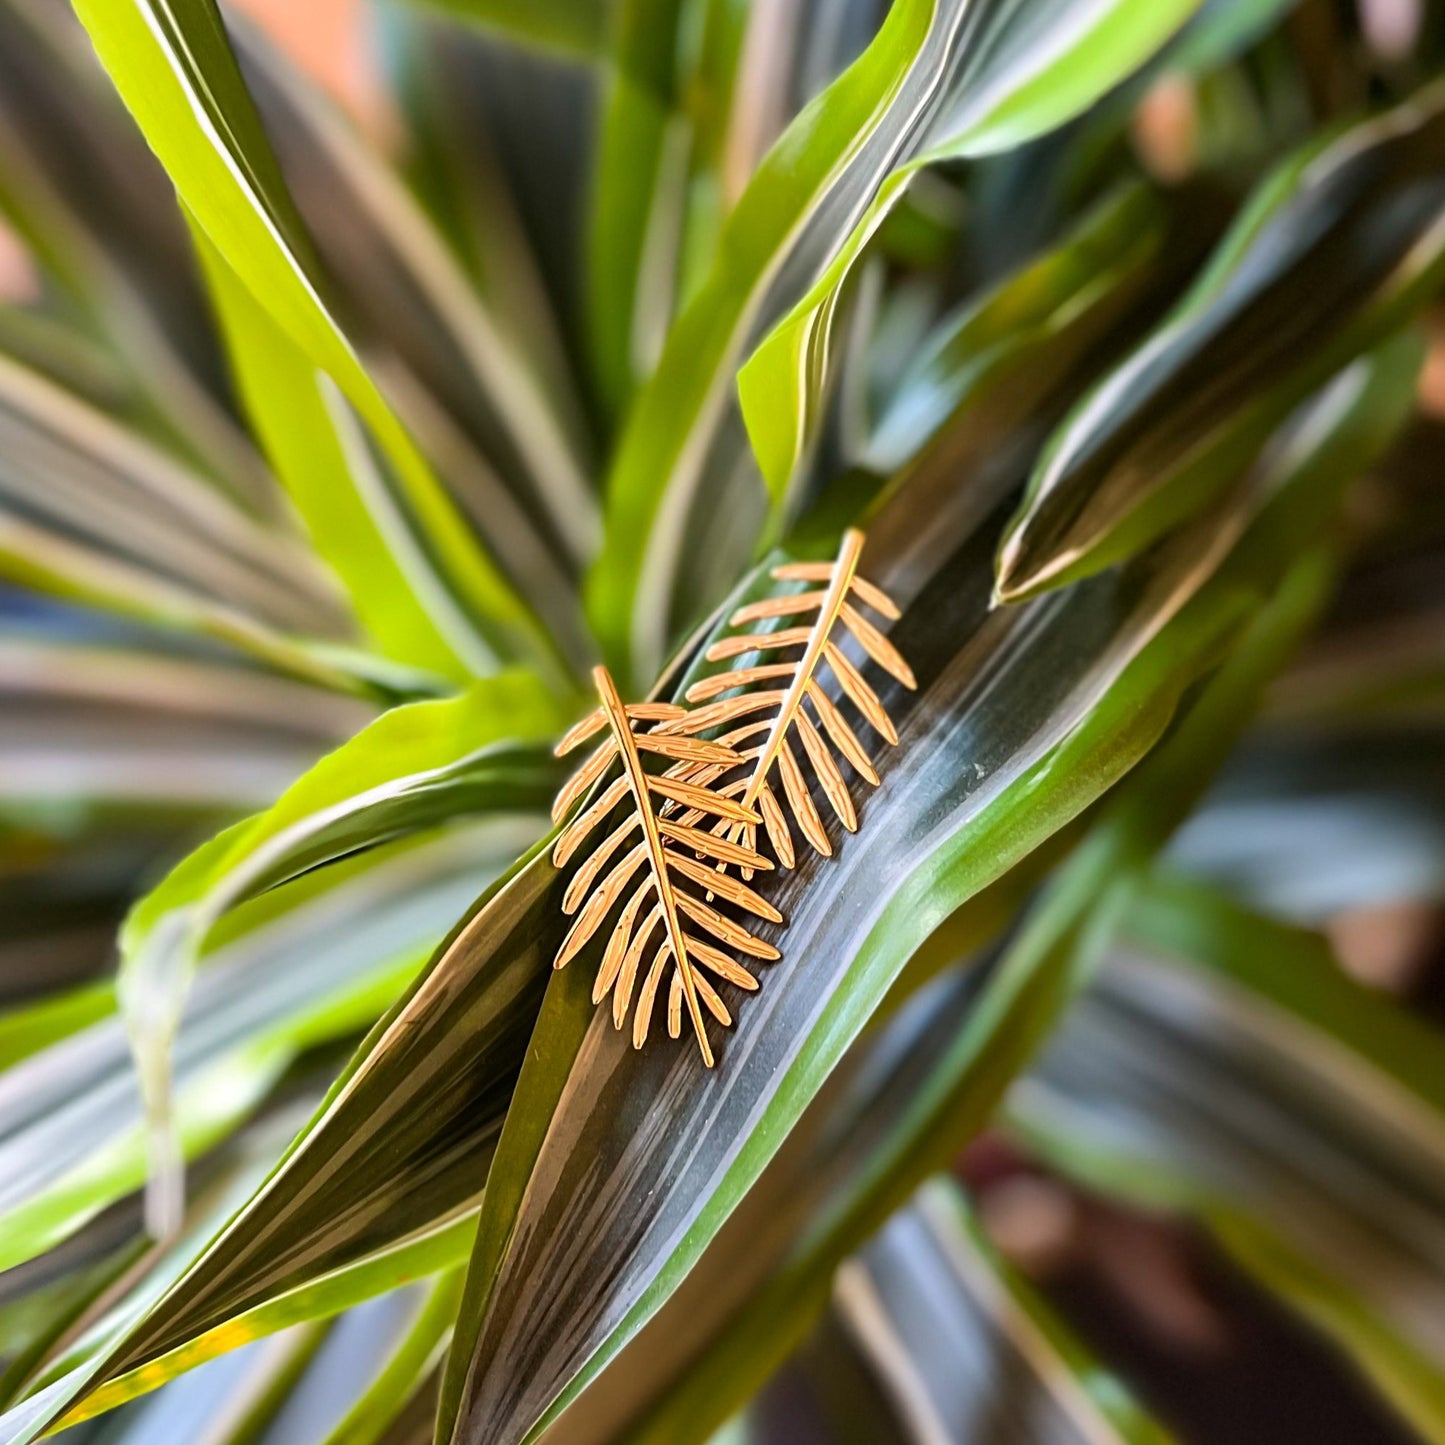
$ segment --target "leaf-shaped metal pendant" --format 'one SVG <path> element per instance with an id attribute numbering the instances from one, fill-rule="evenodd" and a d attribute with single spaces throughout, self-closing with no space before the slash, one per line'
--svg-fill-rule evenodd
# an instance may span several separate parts
<path id="1" fill-rule="evenodd" d="M 605 667 L 593 669 L 601 705 L 567 733 L 555 750 L 562 757 L 605 730 L 605 738 L 559 793 L 552 812 L 557 823 L 619 762 L 622 770 L 562 832 L 552 852 L 555 865 L 561 869 L 616 811 L 626 814 L 597 844 L 568 884 L 562 910 L 575 919 L 553 962 L 560 970 L 585 946 L 620 903 L 622 909 L 608 936 L 593 991 L 594 1004 L 611 994 L 614 1025 L 621 1029 L 637 989 L 633 1020 L 633 1045 L 643 1046 L 666 966 L 672 961 L 668 1008 L 669 1034 L 679 1037 L 684 1002 L 706 1066 L 715 1062 L 704 1028 L 703 1006 L 724 1026 L 731 1025 L 730 1013 L 703 971 L 751 991 L 759 982 L 725 949 L 767 962 L 778 959 L 778 950 L 711 905 L 718 898 L 764 921 L 781 922 L 781 914 L 747 885 L 718 872 L 701 857 L 753 871 L 773 866 L 752 848 L 694 825 L 706 819 L 723 826 L 755 829 L 761 817 L 751 804 L 720 796 L 696 779 L 697 769 L 731 770 L 745 761 L 732 747 L 689 735 L 685 707 L 655 701 L 624 706 Z M 643 768 L 642 754 L 672 761 L 666 770 L 649 773 Z M 646 969 L 641 966 L 660 924 L 661 932 Z"/>
<path id="2" fill-rule="evenodd" d="M 704 704 L 688 715 L 685 730 L 698 735 L 741 722 L 718 738 L 719 744 L 739 751 L 749 770 L 743 778 L 718 783 L 738 765 L 699 762 L 691 767 L 690 779 L 757 813 L 778 861 L 791 868 L 796 858 L 787 819 L 773 786 L 774 775 L 798 830 L 819 854 L 831 855 L 832 847 L 808 785 L 804 764 L 816 777 L 831 808 L 846 829 L 856 831 L 859 823 L 837 756 L 874 787 L 880 778 L 854 730 L 818 679 L 825 661 L 844 695 L 891 746 L 899 737 L 877 694 L 838 645 L 837 629 L 846 630 L 877 665 L 908 689 L 917 686 L 912 671 L 897 649 L 857 605 L 896 621 L 900 611 L 881 590 L 856 574 L 865 534 L 849 528 L 834 563 L 787 563 L 772 570 L 776 581 L 823 583 L 819 589 L 756 601 L 736 610 L 729 625 L 749 630 L 715 643 L 705 655 L 709 661 L 742 658 L 742 665 L 694 684 L 686 695 L 690 704 Z M 755 852 L 757 824 L 733 819 L 716 825 L 731 841 Z M 802 649 L 795 661 L 759 661 L 759 656 Z M 758 622 L 787 622 L 773 631 L 755 631 Z M 804 708 L 805 698 L 817 721 Z"/>

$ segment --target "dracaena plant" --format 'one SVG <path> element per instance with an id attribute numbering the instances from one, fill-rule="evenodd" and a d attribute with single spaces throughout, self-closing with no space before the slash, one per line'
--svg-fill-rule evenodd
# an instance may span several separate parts
<path id="1" fill-rule="evenodd" d="M 107 1440 L 468 1445 L 767 1437 L 757 1392 L 809 1359 L 870 1406 L 832 1422 L 838 1439 L 967 1439 L 979 1419 L 1068 1440 L 1162 1441 L 1167 1432 L 992 1248 L 947 1166 L 985 1128 L 1084 1188 L 1192 1219 L 1422 1437 L 1445 1441 L 1442 1049 L 1430 1026 L 1344 977 L 1312 925 L 1349 905 L 1438 894 L 1445 871 L 1439 675 L 1440 436 L 1415 403 L 1427 310 L 1445 274 L 1445 98 L 1429 26 L 1386 61 L 1320 0 L 464 0 L 367 12 L 392 124 L 370 139 L 239 14 L 181 0 L 0 0 L 0 206 L 38 281 L 0 320 L 0 1440 L 15 1445 L 69 1425 Z M 1159 164 L 1143 125 L 1162 84 L 1195 97 L 1183 163 Z M 571 784 L 558 752 L 594 748 Z"/>

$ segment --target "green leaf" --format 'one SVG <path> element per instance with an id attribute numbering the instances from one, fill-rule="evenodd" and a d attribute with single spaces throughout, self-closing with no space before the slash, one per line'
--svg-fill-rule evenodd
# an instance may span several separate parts
<path id="1" fill-rule="evenodd" d="M 78 987 L 46 998 L 36 1003 L 0 1014 L 0 1073 L 32 1055 L 102 1019 L 116 1008 L 114 987 L 108 980 Z"/>
<path id="2" fill-rule="evenodd" d="M 245 930 L 209 952 L 176 1033 L 172 1054 L 174 1127 L 178 1149 L 189 1160 L 214 1145 L 253 1110 L 302 1050 L 367 1029 L 404 988 L 473 897 L 536 829 L 520 819 L 509 826 L 483 826 L 423 847 L 372 855 L 361 869 L 332 869 L 296 889 L 278 891 L 236 920 Z M 106 1016 L 7 1072 L 0 1150 L 0 1268 L 9 1268 L 64 1239 L 106 1206 L 138 1189 L 146 1179 L 147 1141 L 141 1094 L 113 998 Z"/>
<path id="3" fill-rule="evenodd" d="M 1445 1285 L 1433 1248 L 1417 1230 L 1445 1188 L 1445 1137 L 1440 1062 L 1445 1046 L 1435 1030 L 1340 974 L 1322 939 L 1250 914 L 1198 885 L 1167 881 L 1149 886 L 1125 920 L 1129 944 L 1120 949 L 1010 1108 L 1025 1135 L 1068 1172 L 1115 1196 L 1198 1216 L 1242 1267 L 1336 1343 L 1426 1440 L 1445 1439 L 1445 1354 L 1427 1320 Z"/>
<path id="4" fill-rule="evenodd" d="M 735 567 L 761 522 L 732 376 L 751 337 L 775 322 L 828 267 L 851 232 L 838 221 L 870 205 L 903 155 L 914 156 L 952 136 L 950 116 L 957 114 L 961 134 L 998 142 L 1055 113 L 1055 103 L 1039 95 L 1054 92 L 1067 107 L 1075 92 L 1035 66 L 1056 59 L 1057 43 L 1078 40 L 1104 12 L 1116 13 L 1117 28 L 1103 32 L 1102 50 L 1127 52 L 1162 38 L 1192 6 L 1192 0 L 1145 5 L 1138 0 L 1100 0 L 1079 24 L 1058 25 L 1048 43 L 1034 43 L 1053 13 L 1048 8 L 991 4 L 978 24 L 959 25 L 965 7 L 956 0 L 901 0 L 861 57 L 799 115 L 762 162 L 724 227 L 711 273 L 671 329 L 655 372 L 636 398 L 608 480 L 606 545 L 589 581 L 589 615 L 614 667 L 643 685 L 656 671 L 670 639 L 695 620 L 675 613 L 677 579 L 687 571 L 694 593 L 711 602 L 722 589 L 710 580 L 731 559 Z M 781 388 L 755 383 L 754 443 L 769 466 L 777 449 L 764 434 L 793 403 L 799 382 L 791 373 Z M 700 543 L 688 534 L 688 518 L 703 495 L 719 541 Z M 914 124 L 917 115 L 936 113 L 937 132 Z"/>
<path id="5" fill-rule="evenodd" d="M 882 348 L 877 363 L 887 381 L 876 420 L 867 433 L 848 445 L 861 465 L 821 487 L 788 535 L 788 545 L 818 556 L 828 551 L 842 525 L 915 527 L 912 515 L 889 505 L 890 495 L 905 488 L 919 517 L 963 506 L 956 478 L 1035 444 L 1041 426 L 1054 417 L 1087 365 L 1116 348 L 1118 331 L 1163 288 L 1190 247 L 1179 244 L 1154 195 L 1143 187 L 1125 186 L 1108 196 L 1054 247 L 939 319 L 925 334 Z"/>
<path id="6" fill-rule="evenodd" d="M 296 1290 L 276 1293 L 265 1302 L 132 1371 L 116 1376 L 63 1418 L 65 1424 L 74 1424 L 141 1396 L 213 1359 L 302 1324 L 329 1319 L 358 1304 L 417 1279 L 451 1269 L 450 1284 L 442 1287 L 437 1310 L 428 1309 L 421 1322 L 422 1335 L 404 1344 L 395 1375 L 378 1377 L 372 1401 L 403 1383 L 415 1364 L 414 1348 L 421 1348 L 424 1358 L 436 1351 L 440 1335 L 455 1313 L 459 1269 L 475 1232 L 476 1218 L 473 1212 L 423 1232 Z M 377 1415 L 366 1423 L 384 1425 L 386 1417 Z M 89 1369 L 86 1363 L 72 1366 L 77 1374 Z M 66 1375 L 61 1373 L 54 1383 L 64 1382 Z M 104 1323 L 95 1332 L 103 1337 Z M 358 1434 L 343 1439 L 367 1438 Z M 76 1354 L 87 1348 L 83 1341 Z"/>
<path id="7" fill-rule="evenodd" d="M 316 368 L 330 376 L 378 441 L 412 522 L 435 558 L 441 584 L 453 593 L 472 630 L 464 656 L 452 651 L 451 677 L 490 667 L 495 655 L 538 654 L 537 635 L 526 611 L 470 535 L 452 503 L 366 370 L 317 291 L 311 251 L 239 73 L 213 0 L 80 0 L 76 8 L 104 65 L 171 178 L 185 207 L 244 285 Z"/>
<path id="8" fill-rule="evenodd" d="M 471 626 L 452 596 L 437 582 L 430 559 L 412 532 L 357 419 L 330 378 L 311 364 L 243 285 L 198 227 L 196 244 L 227 341 L 238 391 L 274 468 L 307 525 L 313 544 L 345 583 L 351 603 L 369 636 L 392 658 L 450 677 L 471 643 Z"/>
<path id="9" fill-rule="evenodd" d="M 738 0 L 695 0 L 683 16 L 684 72 L 682 107 L 691 139 L 677 279 L 677 304 L 685 304 L 704 280 L 715 258 L 722 227 L 776 130 L 810 96 L 801 88 L 815 80 L 831 80 L 854 52 L 847 49 L 861 25 L 870 32 L 874 17 L 860 15 L 851 0 L 832 34 L 812 32 L 814 48 L 804 64 L 797 51 L 808 30 L 800 26 L 791 34 L 777 23 L 779 13 Z M 790 65 L 802 72 L 797 78 L 787 75 Z"/>
<path id="10" fill-rule="evenodd" d="M 177 866 L 163 882 L 135 906 L 122 931 L 120 987 L 162 1166 L 157 1186 L 172 1193 L 162 1220 L 174 1214 L 174 1167 L 166 1168 L 169 1050 L 196 959 L 210 931 L 226 911 L 248 897 L 328 861 L 469 812 L 542 809 L 555 781 L 555 767 L 534 745 L 556 733 L 562 720 L 547 690 L 529 674 L 507 673 L 478 683 L 460 698 L 413 704 L 386 713 L 301 778 L 269 810 L 217 836 Z"/>
<path id="11" fill-rule="evenodd" d="M 603 79 L 605 95 L 588 230 L 587 259 L 588 338 L 598 392 L 611 415 L 619 414 L 636 385 L 651 369 L 671 315 L 677 285 L 692 134 L 679 109 L 679 29 L 689 0 L 619 0 L 609 60 Z"/>
<path id="12" fill-rule="evenodd" d="M 1135 552 L 1210 500 L 1298 401 L 1350 360 L 1387 338 L 1432 296 L 1445 273 L 1439 159 L 1445 152 L 1445 89 L 1435 87 L 1388 114 L 1364 123 L 1323 148 L 1315 141 L 1268 180 L 1177 310 L 1133 353 L 1085 396 L 1053 438 L 1000 550 L 998 595 L 1009 601 L 1076 579 Z"/>
<path id="13" fill-rule="evenodd" d="M 669 1440 L 692 1413 L 713 1403 L 721 1362 L 745 1388 L 760 1364 L 785 1347 L 825 1291 L 830 1271 L 871 1233 L 927 1172 L 946 1165 L 990 1117 L 1006 1089 L 1092 977 L 1124 907 L 1136 894 L 1141 868 L 1189 809 L 1256 704 L 1263 683 L 1321 605 L 1319 570 L 1307 560 L 1254 622 L 1239 647 L 1166 742 L 1127 779 L 1001 958 L 989 964 L 971 959 L 905 1005 L 873 1046 L 881 1058 L 907 1057 L 914 1066 L 906 1104 L 882 1096 L 878 1104 L 892 1125 L 876 1142 L 860 1164 L 844 1162 L 842 1184 L 774 1276 L 727 1321 L 693 1369 L 703 1378 L 698 1386 L 686 1376 L 648 1416 L 647 1442 Z M 1134 666 L 1174 656 L 1218 604 L 1208 593 L 1240 583 L 1237 558 L 1220 578 L 1202 593 Z M 764 1175 L 733 1220 L 744 1221 L 758 1194 L 808 1192 L 815 1176 L 828 1174 L 822 1161 L 806 1161 L 804 1178 L 774 1180 L 786 1150 Z M 929 1018 L 926 1028 L 906 1042 L 890 1039 L 918 1012 Z M 730 1220 L 697 1269 L 705 1271 L 735 1226 Z M 879 1079 L 887 1067 L 863 1061 L 859 1077 Z M 851 1141 L 861 1120 L 832 1121 Z M 1193 647 L 1210 644 L 1196 633 Z"/>
<path id="14" fill-rule="evenodd" d="M 159 932 L 179 930 L 201 941 L 227 908 L 318 865 L 469 812 L 490 809 L 526 810 L 545 794 L 554 772 L 545 766 L 530 775 L 518 766 L 536 756 L 527 746 L 555 735 L 563 720 L 547 692 L 529 674 L 509 673 L 481 681 L 457 698 L 410 704 L 385 713 L 302 776 L 272 807 L 205 844 L 133 908 L 122 937 L 123 954 L 132 960 L 152 946 Z"/>
<path id="15" fill-rule="evenodd" d="M 448 1344 L 461 1295 L 464 1272 L 457 1268 L 439 1276 L 426 1292 L 425 1301 L 387 1361 L 385 1366 L 357 1397 L 343 1418 L 331 1430 L 322 1445 L 369 1445 L 378 1439 L 439 1365 Z"/>
<path id="16" fill-rule="evenodd" d="M 304 1132 L 266 1189 L 257 1195 L 155 1315 L 129 1336 L 104 1371 L 131 1370 L 264 1299 L 268 1291 L 302 1285 L 320 1269 L 337 1268 L 427 1220 L 443 1217 L 477 1195 L 506 1097 L 558 936 L 557 878 L 544 858 L 517 871 L 469 921 L 426 977 L 374 1032 L 312 1126 Z M 1095 712 L 1081 735 L 1039 768 L 1037 776 L 1069 778 L 1087 794 L 1119 771 L 1157 736 L 1191 667 L 1253 602 L 1254 592 L 1232 587 L 1181 633 L 1176 626 L 1147 650 L 1154 680 L 1108 693 L 1115 705 Z M 581 970 L 559 974 L 531 1067 L 550 1080 L 566 1079 L 579 1042 L 594 1022 Z M 984 613 L 987 575 L 976 566 L 990 546 L 986 528 L 941 573 L 936 589 L 947 605 L 922 607 L 915 615 L 939 629 L 933 646 L 946 654 L 955 646 L 958 576 L 974 578 L 963 607 Z M 1003 833 L 995 846 L 976 834 L 980 855 L 971 868 L 994 869 L 1030 847 L 1025 837 Z M 514 1214 L 528 1173 L 511 1168 L 491 1177 L 503 1218 Z M 1017 795 L 1051 794 L 1050 806 L 1072 811 L 1085 800 L 1023 776 Z M 1160 593 L 1177 601 L 1178 576 L 1140 599 L 1145 634 L 1152 635 Z M 1091 628 L 1100 614 L 1079 607 L 1063 613 L 1045 603 L 1044 613 Z M 1188 558 L 1186 575 L 1195 575 L 1201 548 L 1192 538 L 1175 559 Z M 1058 637 L 1059 654 L 1079 666 L 1079 638 Z M 1140 710 L 1139 699 L 1157 685 L 1166 687 L 1157 707 Z M 1099 892 L 1091 874 L 1080 892 L 1090 902 Z M 959 764 L 972 771 L 974 734 Z M 419 1086 L 431 1105 L 422 1115 L 415 1105 Z M 1114 604 L 1102 593 L 1096 600 L 1107 618 Z M 926 909 L 949 911 L 946 896 Z M 252 1271 L 258 1258 L 267 1262 L 259 1280 Z M 1060 696 L 1069 697 L 1070 683 L 1060 677 Z M 764 1000 L 784 981 L 774 977 Z M 525 1115 L 514 1109 L 511 1130 Z M 1013 1070 L 997 1074 L 999 1088 Z"/>
<path id="17" fill-rule="evenodd" d="M 642 1416 L 628 1437 L 643 1445 L 688 1438 L 736 1407 L 796 1341 L 826 1299 L 831 1271 L 869 1236 L 929 1171 L 945 1166 L 987 1121 L 1007 1087 L 1088 980 L 1145 862 L 1189 808 L 1257 702 L 1261 687 L 1321 602 L 1319 571 L 1311 563 L 1287 583 L 1164 746 L 1128 778 L 1001 959 L 971 958 L 900 1005 L 881 1027 L 860 1038 L 677 1290 L 562 1420 L 619 1409 L 618 1395 Z M 1241 582 L 1238 559 L 1170 624 L 1133 667 L 1137 674 L 1178 665 L 1181 654 L 1208 656 L 1220 617 L 1218 592 L 1231 593 Z M 1238 617 L 1242 609 L 1226 603 L 1224 615 Z"/>
<path id="18" fill-rule="evenodd" d="M 220 1151 L 207 1172 L 206 1184 L 189 1203 L 184 1231 L 174 1241 L 151 1252 L 145 1272 L 125 1289 L 118 1301 L 106 1300 L 104 1320 L 86 1335 L 85 1340 L 122 1331 L 137 1320 L 190 1266 L 213 1233 L 261 1182 L 296 1125 L 294 1100 L 254 1122 Z M 0 1440 L 9 1445 L 35 1440 L 85 1384 L 89 1376 L 104 1360 L 97 1353 L 86 1366 L 69 1371 L 42 1389 L 30 1388 L 21 1402 L 11 1403 L 0 1418 Z"/>
<path id="19" fill-rule="evenodd" d="M 588 244 L 588 335 L 598 393 L 613 416 L 622 414 L 635 389 L 653 371 L 677 308 L 689 300 L 713 264 L 720 231 L 748 176 L 775 110 L 780 121 L 787 113 L 784 89 L 789 51 L 802 37 L 782 34 L 772 13 L 735 0 L 620 0 L 603 81 L 605 100 L 590 212 Z"/>
<path id="20" fill-rule="evenodd" d="M 852 267 L 921 168 L 940 161 L 981 156 L 1017 147 L 1073 118 L 1145 62 L 1197 8 L 1197 0 L 1100 0 L 1084 5 L 993 5 L 976 16 L 973 6 L 936 2 L 914 50 L 898 53 L 894 105 L 917 105 L 925 119 L 911 132 L 877 178 L 867 208 L 834 242 L 822 272 L 742 368 L 737 381 L 749 434 L 771 493 L 777 502 L 816 431 L 827 370 L 832 318 Z"/>
<path id="21" fill-rule="evenodd" d="M 970 950 L 947 975 L 922 988 L 854 1043 L 759 1177 L 663 1307 L 556 1423 L 559 1440 L 624 1437 L 640 1445 L 701 1439 L 757 1390 L 827 1306 L 834 1270 L 872 1235 L 926 1174 L 946 1165 L 985 1121 L 1032 1039 L 1036 1039 L 1086 970 L 1073 964 L 1080 942 L 1075 918 L 1092 910 L 1109 878 L 1090 865 L 1070 892 L 1070 910 L 1053 913 L 1064 929 L 1022 939 L 1012 968 L 1000 963 L 986 950 Z"/>
<path id="22" fill-rule="evenodd" d="M 894 51 L 917 44 L 925 5 L 909 2 L 893 8 L 873 46 L 795 121 L 761 166 L 725 226 L 713 271 L 671 328 L 655 372 L 632 406 L 607 479 L 606 545 L 589 579 L 588 608 L 594 629 L 616 671 L 644 684 L 655 674 L 677 625 L 670 616 L 678 574 L 684 566 L 684 519 L 703 483 L 713 449 L 739 456 L 746 452 L 731 394 L 732 374 L 774 269 L 791 248 L 798 223 L 818 211 L 827 195 L 868 184 L 867 168 L 854 154 L 868 139 L 879 145 L 893 79 Z M 715 493 L 712 504 L 721 510 L 741 504 Z"/>
<path id="23" fill-rule="evenodd" d="M 901 752 L 888 760 L 889 783 L 865 808 L 867 826 L 824 866 L 804 862 L 776 888 L 792 950 L 746 1007 L 747 1029 L 731 1042 L 715 1077 L 658 1048 L 635 1056 L 575 988 L 554 983 L 538 1027 L 553 1049 L 529 1059 L 499 1148 L 443 1396 L 443 1439 L 533 1440 L 607 1368 L 689 1273 L 882 999 L 910 955 L 941 920 L 1082 810 L 1156 742 L 1185 688 L 1256 611 L 1238 652 L 1159 757 L 1149 760 L 1010 956 L 967 1030 L 968 1111 L 950 1110 L 952 1128 L 975 1125 L 1086 975 L 1103 927 L 1139 867 L 1189 809 L 1267 680 L 1326 597 L 1330 569 L 1319 555 L 1305 555 L 1272 606 L 1259 611 L 1300 549 L 1319 537 L 1356 459 L 1345 452 L 1331 486 L 1321 486 L 1320 464 L 1379 399 L 1367 389 L 1322 397 L 1308 448 L 1282 448 L 1268 477 L 1252 477 L 1240 505 L 1255 519 L 1216 578 L 1206 581 L 1237 529 L 1221 517 L 1153 557 L 1155 593 L 1140 596 L 1134 619 L 1064 645 L 1053 629 L 1081 625 L 1097 578 L 1026 627 L 1028 667 L 1016 674 L 998 611 L 978 635 L 961 551 L 910 599 L 920 580 L 891 577 L 887 551 L 867 559 L 865 569 L 909 602 L 892 636 L 920 677 L 919 699 L 899 699 Z M 938 1141 L 927 1133 L 901 1138 L 886 1177 L 908 1183 L 910 1154 Z M 1042 678 L 1065 684 L 1060 667 L 1102 670 L 1081 693 L 1074 682 L 1048 702 L 1038 695 Z M 519 1363 L 565 1314 L 567 1346 L 522 1369 Z M 943 662 L 968 645 L 984 647 L 967 668 Z M 669 1103 L 650 1114 L 638 1103 L 658 1095 Z M 918 565 L 911 534 L 895 544 Z M 912 731 L 918 707 L 929 722 L 923 736 Z M 935 627 L 948 642 L 930 654 Z"/>
<path id="24" fill-rule="evenodd" d="M 1438 1066 L 1445 1041 L 1436 1027 L 1374 990 L 1354 982 L 1338 965 L 1325 938 L 1314 931 L 1293 927 L 1241 906 L 1227 895 L 1185 877 L 1165 872 L 1155 875 L 1131 907 L 1124 926 L 1125 937 L 1206 977 L 1206 986 L 1246 991 L 1254 1006 L 1274 1020 L 1272 1035 L 1283 1049 L 1290 1046 L 1282 1031 L 1293 1021 L 1305 1029 L 1306 1061 L 1310 1073 L 1335 1074 L 1342 1087 L 1382 1115 L 1372 1127 L 1410 1151 L 1409 1137 L 1422 1127 L 1435 1141 L 1419 1152 L 1445 1154 L 1445 1079 Z"/>
<path id="25" fill-rule="evenodd" d="M 403 115 L 410 144 L 402 159 L 403 175 L 512 347 L 520 348 L 565 425 L 581 428 L 578 365 L 561 321 L 569 318 L 576 268 L 571 232 L 573 216 L 581 212 L 593 76 L 516 54 L 413 7 L 389 3 L 378 10 L 380 57 Z M 516 81 L 511 87 L 497 83 L 499 74 Z"/>
<path id="26" fill-rule="evenodd" d="M 609 0 L 415 0 L 420 3 L 497 34 L 502 39 L 535 45 L 580 59 L 594 59 L 604 51 L 610 7 Z"/>
<path id="27" fill-rule="evenodd" d="M 863 449 L 863 463 L 888 473 L 913 460 L 948 423 L 948 446 L 956 449 L 961 408 L 987 406 L 996 436 L 1009 433 L 1008 414 L 1028 401 L 1019 401 L 1064 373 L 1155 277 L 1168 233 L 1159 199 L 1142 186 L 1129 186 L 1106 197 L 1054 248 L 939 320 L 913 352 Z"/>

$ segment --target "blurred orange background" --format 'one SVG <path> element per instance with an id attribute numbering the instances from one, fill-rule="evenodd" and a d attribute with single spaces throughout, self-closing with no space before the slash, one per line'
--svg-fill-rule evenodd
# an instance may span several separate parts
<path id="1" fill-rule="evenodd" d="M 377 125 L 382 105 L 367 47 L 365 27 L 361 24 L 361 0 L 232 0 L 233 5 L 262 25 L 367 128 Z"/>

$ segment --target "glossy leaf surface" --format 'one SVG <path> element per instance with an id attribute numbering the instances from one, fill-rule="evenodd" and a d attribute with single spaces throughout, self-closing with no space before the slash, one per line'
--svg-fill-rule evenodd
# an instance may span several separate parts
<path id="1" fill-rule="evenodd" d="M 1435 89 L 1325 145 L 1312 144 L 1261 187 L 1192 289 L 1161 327 L 1086 396 L 1052 440 L 1000 550 L 999 595 L 1012 600 L 1090 573 L 1140 548 L 1208 502 L 1290 408 L 1343 364 L 1399 327 L 1431 295 L 1445 271 L 1439 158 L 1445 151 L 1445 91 Z"/>

